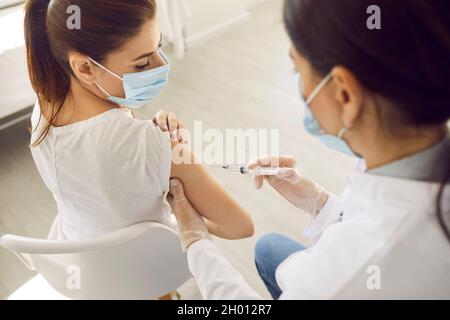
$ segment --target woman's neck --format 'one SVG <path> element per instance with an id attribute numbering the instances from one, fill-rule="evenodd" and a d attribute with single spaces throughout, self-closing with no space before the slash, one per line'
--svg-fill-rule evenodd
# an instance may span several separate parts
<path id="1" fill-rule="evenodd" d="M 415 154 L 425 150 L 431 147 L 444 139 L 448 134 L 448 127 L 446 126 L 419 131 L 414 133 L 401 135 L 396 137 L 391 136 L 379 139 L 373 144 L 367 148 L 363 155 L 368 170 L 374 169 Z"/>
<path id="2" fill-rule="evenodd" d="M 78 122 L 83 121 L 115 108 L 118 108 L 118 106 L 101 98 L 86 88 L 80 85 L 77 81 L 72 79 L 69 93 L 65 100 L 59 113 L 52 126 L 59 127 L 69 125 Z"/>

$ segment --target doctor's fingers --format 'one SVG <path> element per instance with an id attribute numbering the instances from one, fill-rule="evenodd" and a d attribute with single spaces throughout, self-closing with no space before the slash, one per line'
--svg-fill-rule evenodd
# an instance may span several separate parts
<path id="1" fill-rule="evenodd" d="M 169 202 L 172 206 L 172 203 L 178 203 L 182 201 L 187 200 L 185 196 L 184 189 L 182 183 L 178 179 L 174 178 L 169 180 L 169 190 L 171 197 Z"/>
<path id="2" fill-rule="evenodd" d="M 263 185 L 264 181 L 264 176 L 255 176 L 254 179 L 254 184 L 256 189 L 261 189 Z"/>
<path id="3" fill-rule="evenodd" d="M 285 156 L 274 156 L 266 155 L 253 160 L 248 163 L 247 166 L 250 169 L 254 169 L 258 167 L 281 167 L 294 168 L 296 165 L 296 161 L 294 157 L 289 155 Z"/>
<path id="4" fill-rule="evenodd" d="M 266 155 L 268 156 L 263 156 L 253 160 L 248 163 L 247 166 L 250 169 L 254 169 L 258 167 L 273 167 L 290 168 L 294 168 L 296 165 L 296 159 L 292 156 L 281 156 L 281 157 Z M 254 176 L 254 182 L 256 189 L 261 189 L 264 183 L 264 180 L 267 180 L 271 185 L 278 179 L 277 177 L 259 176 Z"/>
<path id="5" fill-rule="evenodd" d="M 206 226 L 204 221 L 202 217 L 192 205 L 185 195 L 183 186 L 181 181 L 175 178 L 170 180 L 170 192 L 172 196 L 169 200 L 172 210 L 178 222 L 179 229 L 182 231 L 189 231 L 193 232 L 198 231 L 202 231 L 206 230 Z"/>
<path id="6" fill-rule="evenodd" d="M 255 176 L 254 179 L 255 188 L 257 189 L 261 189 L 263 187 L 264 183 L 264 181 L 267 181 L 272 187 L 276 187 L 279 183 L 285 182 L 285 180 L 282 180 L 280 179 L 276 176 Z"/>
<path id="7" fill-rule="evenodd" d="M 176 114 L 172 112 L 168 112 L 164 110 L 159 110 L 151 120 L 164 132 L 169 132 L 172 140 L 176 140 L 180 142 L 185 142 L 186 140 L 185 134 L 182 133 L 184 126 L 180 120 L 178 119 Z"/>
<path id="8" fill-rule="evenodd" d="M 168 131 L 167 118 L 168 113 L 164 110 L 160 110 L 153 116 L 152 120 L 162 131 L 166 132 Z"/>
<path id="9" fill-rule="evenodd" d="M 272 176 L 268 178 L 269 183 L 274 186 L 277 182 L 284 181 L 294 184 L 299 183 L 301 179 L 301 177 L 299 173 L 296 169 L 292 168 L 281 168 L 277 171 L 277 175 L 272 177 Z"/>
<path id="10" fill-rule="evenodd" d="M 188 135 L 181 120 L 178 119 L 175 113 L 169 113 L 167 117 L 167 121 L 168 129 L 170 133 L 171 140 L 175 140 L 181 143 L 187 143 L 188 138 Z"/>
<path id="11" fill-rule="evenodd" d="M 282 183 L 287 182 L 291 184 L 296 184 L 300 182 L 302 178 L 298 171 L 294 168 L 285 168 L 281 167 L 277 172 L 276 176 L 255 176 L 254 180 L 255 186 L 258 189 L 262 188 L 263 184 L 264 184 L 264 180 L 268 182 L 272 187 L 276 188 Z"/>
<path id="12" fill-rule="evenodd" d="M 168 199 L 170 206 L 171 204 L 172 211 L 176 217 L 178 221 L 185 222 L 185 223 L 191 220 L 203 219 L 193 207 L 188 199 L 186 198 L 183 185 L 181 181 L 175 178 L 170 180 L 169 190 L 171 195 Z"/>
<path id="13" fill-rule="evenodd" d="M 274 186 L 276 180 L 277 181 L 281 181 L 281 180 L 274 176 L 255 176 L 254 179 L 255 188 L 257 189 L 261 189 L 264 184 L 264 181 L 268 181 L 271 186 Z"/>
<path id="14" fill-rule="evenodd" d="M 182 129 L 183 127 L 183 125 L 179 119 L 178 119 L 176 114 L 172 112 L 169 112 L 167 115 L 167 125 L 172 139 L 177 139 L 178 135 L 178 129 Z"/>
<path id="15" fill-rule="evenodd" d="M 182 122 L 178 122 L 178 125 L 176 130 L 174 131 L 175 137 L 176 140 L 181 143 L 188 144 L 190 139 L 190 133 L 184 126 Z"/>
<path id="16" fill-rule="evenodd" d="M 181 182 L 177 179 L 171 179 L 169 189 L 170 193 L 170 197 L 168 197 L 168 201 L 171 207 L 172 212 L 175 216 L 178 223 L 179 229 L 185 229 L 190 223 L 190 219 L 191 211 L 194 210 L 189 201 L 185 195 L 183 186 Z"/>

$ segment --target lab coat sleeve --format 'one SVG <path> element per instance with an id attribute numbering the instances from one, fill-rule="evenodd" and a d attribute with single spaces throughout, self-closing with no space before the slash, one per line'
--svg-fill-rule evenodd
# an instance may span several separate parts
<path id="1" fill-rule="evenodd" d="M 241 275 L 237 272 L 220 252 L 216 246 L 209 240 L 205 239 L 196 242 L 189 247 L 187 256 L 189 268 L 197 283 L 202 296 L 206 300 L 254 300 L 263 299 L 254 290 L 250 288 Z"/>
<path id="2" fill-rule="evenodd" d="M 329 226 L 341 220 L 340 197 L 331 193 L 330 196 L 325 205 L 315 218 L 313 218 L 304 231 L 303 234 L 312 240 L 314 245 L 320 238 L 325 229 Z"/>

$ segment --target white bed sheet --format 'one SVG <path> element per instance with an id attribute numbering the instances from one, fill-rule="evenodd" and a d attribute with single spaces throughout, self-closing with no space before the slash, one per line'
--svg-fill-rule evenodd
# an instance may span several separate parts
<path id="1" fill-rule="evenodd" d="M 0 17 L 0 119 L 4 118 L 32 106 L 36 100 L 36 96 L 31 87 L 28 76 L 25 50 L 23 32 L 23 13 L 21 9 L 15 9 L 9 13 Z"/>

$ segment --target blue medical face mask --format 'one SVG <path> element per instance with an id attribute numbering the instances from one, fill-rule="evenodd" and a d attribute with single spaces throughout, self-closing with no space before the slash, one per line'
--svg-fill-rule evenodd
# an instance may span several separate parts
<path id="1" fill-rule="evenodd" d="M 168 60 L 160 48 L 159 53 L 165 62 L 165 65 L 157 68 L 141 72 L 131 73 L 126 73 L 122 77 L 111 71 L 97 62 L 90 58 L 89 59 L 95 64 L 113 75 L 117 78 L 123 81 L 123 83 L 125 94 L 125 98 L 118 97 L 110 95 L 101 85 L 96 82 L 95 83 L 100 90 L 106 95 L 107 99 L 120 105 L 134 109 L 140 108 L 154 99 L 167 85 L 170 68 Z"/>
<path id="2" fill-rule="evenodd" d="M 343 140 L 343 136 L 347 130 L 347 128 L 343 127 L 337 136 L 326 134 L 311 111 L 310 105 L 324 87 L 329 83 L 332 78 L 331 73 L 325 77 L 313 91 L 308 99 L 305 101 L 304 97 L 300 93 L 300 98 L 305 106 L 304 123 L 305 128 L 307 132 L 314 136 L 318 137 L 323 144 L 330 148 L 338 151 L 349 156 L 358 157 L 350 148 L 347 143 Z M 301 82 L 300 74 L 297 74 L 298 84 L 300 89 Z"/>

